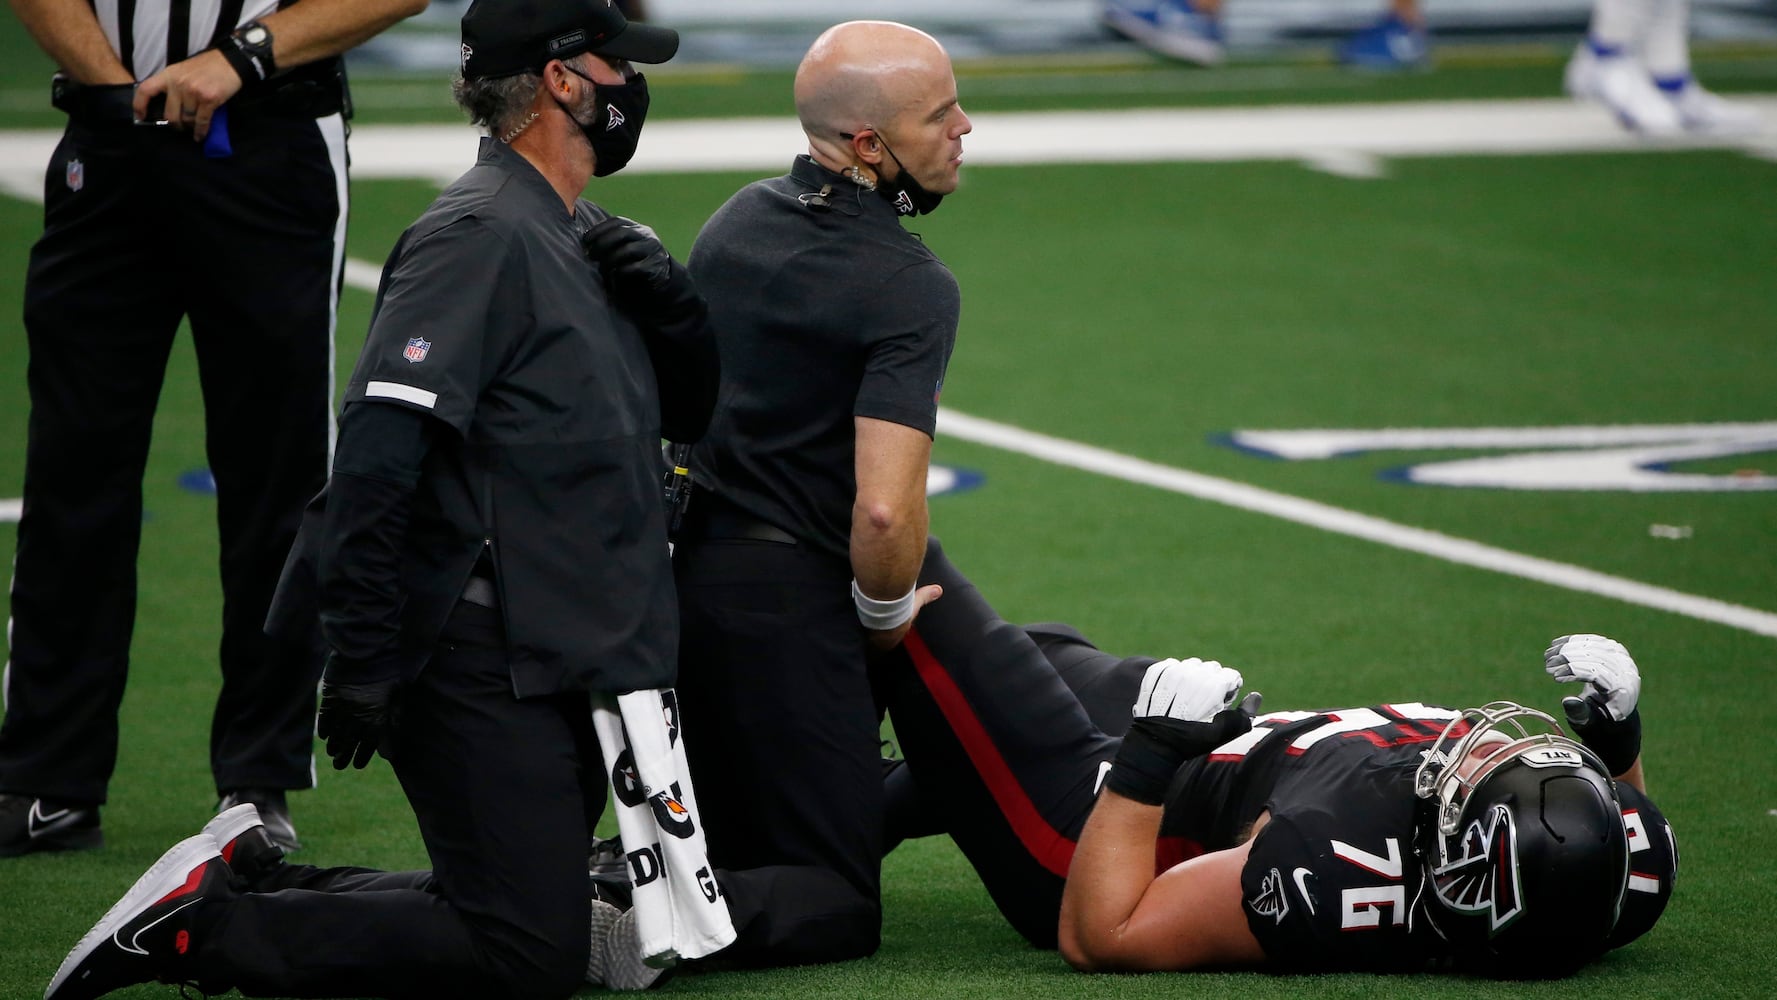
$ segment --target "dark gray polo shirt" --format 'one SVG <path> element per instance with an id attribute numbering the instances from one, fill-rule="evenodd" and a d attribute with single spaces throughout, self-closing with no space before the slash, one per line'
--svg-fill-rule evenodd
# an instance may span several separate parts
<path id="1" fill-rule="evenodd" d="M 687 264 L 708 304 L 720 351 L 724 387 L 708 432 L 691 454 L 694 480 L 814 547 L 847 559 L 855 494 L 855 415 L 891 421 L 934 434 L 938 400 L 960 317 L 960 292 L 950 270 L 915 236 L 905 231 L 889 202 L 802 156 L 785 176 L 753 183 L 736 194 L 704 225 Z M 824 206 L 810 201 L 825 187 Z"/>
<path id="2" fill-rule="evenodd" d="M 578 688 L 615 691 L 671 685 L 675 672 L 677 620 L 659 485 L 660 414 L 655 377 L 642 335 L 613 308 L 579 244 L 580 233 L 607 214 L 583 198 L 570 218 L 556 192 L 525 159 L 500 142 L 483 138 L 477 165 L 447 189 L 400 239 L 384 271 L 371 329 L 344 400 L 346 406 L 382 403 L 422 410 L 452 428 L 429 453 L 419 481 L 401 573 L 404 596 L 401 645 L 416 658 L 428 653 L 485 543 L 491 550 L 506 624 L 514 690 L 519 697 Z"/>

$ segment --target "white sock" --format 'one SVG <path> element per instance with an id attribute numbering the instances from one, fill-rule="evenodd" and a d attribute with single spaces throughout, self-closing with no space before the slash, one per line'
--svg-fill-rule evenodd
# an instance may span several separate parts
<path id="1" fill-rule="evenodd" d="M 1690 65 L 1688 43 L 1688 28 L 1689 0 L 1653 0 L 1644 34 L 1642 53 L 1646 66 L 1656 82 L 1669 91 L 1681 89 L 1690 78 Z"/>
<path id="2" fill-rule="evenodd" d="M 1646 18 L 1647 0 L 1595 0 L 1593 14 L 1587 39 L 1595 54 L 1602 56 L 1625 54 L 1633 48 Z"/>

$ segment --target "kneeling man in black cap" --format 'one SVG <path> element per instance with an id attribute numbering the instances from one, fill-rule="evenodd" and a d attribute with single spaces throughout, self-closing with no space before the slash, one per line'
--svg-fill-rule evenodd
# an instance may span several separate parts
<path id="1" fill-rule="evenodd" d="M 227 811 L 159 859 L 69 954 L 47 989 L 46 1000 L 89 998 L 150 979 L 273 996 L 567 997 L 594 971 L 639 964 L 607 920 L 596 935 L 586 872 L 588 833 L 605 806 L 605 772 L 591 727 L 591 694 L 669 687 L 674 680 L 678 622 L 660 487 L 660 440 L 697 440 L 713 408 L 718 366 L 701 297 L 651 231 L 579 197 L 589 179 L 619 170 L 632 156 L 648 105 L 646 81 L 630 64 L 665 62 L 679 45 L 674 31 L 627 21 L 609 0 L 475 0 L 464 16 L 457 100 L 486 131 L 476 163 L 402 235 L 384 270 L 371 328 L 344 401 L 331 482 L 310 507 L 275 600 L 267 630 L 290 638 L 319 629 L 329 648 L 317 730 L 337 768 L 388 758 L 413 809 L 433 870 L 407 873 L 285 865 L 250 803 Z"/>

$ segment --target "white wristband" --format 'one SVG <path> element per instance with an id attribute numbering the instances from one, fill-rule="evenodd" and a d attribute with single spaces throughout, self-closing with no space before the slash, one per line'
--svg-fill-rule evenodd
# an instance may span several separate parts
<path id="1" fill-rule="evenodd" d="M 915 608 L 914 597 L 917 585 L 900 598 L 886 601 L 876 600 L 864 594 L 854 578 L 851 584 L 851 592 L 860 622 L 865 628 L 877 631 L 888 631 L 899 627 L 914 618 Z"/>

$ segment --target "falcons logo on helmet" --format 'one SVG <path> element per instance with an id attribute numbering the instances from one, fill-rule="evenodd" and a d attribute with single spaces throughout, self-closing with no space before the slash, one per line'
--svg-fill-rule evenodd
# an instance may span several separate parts
<path id="1" fill-rule="evenodd" d="M 1490 913 L 1490 932 L 1497 933 L 1523 913 L 1523 903 L 1517 854 L 1517 833 L 1512 813 L 1503 805 L 1495 805 L 1483 819 L 1473 820 L 1460 837 L 1445 839 L 1442 847 L 1443 861 L 1432 873 L 1434 891 L 1445 906 L 1455 911 L 1474 914 Z M 1453 840 L 1462 853 L 1453 857 L 1448 853 Z"/>

